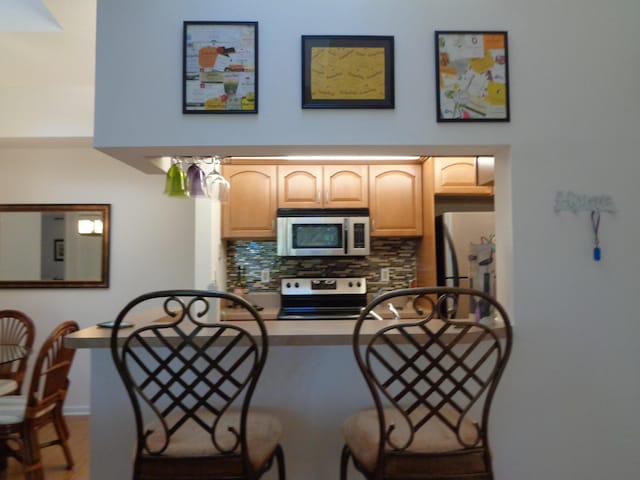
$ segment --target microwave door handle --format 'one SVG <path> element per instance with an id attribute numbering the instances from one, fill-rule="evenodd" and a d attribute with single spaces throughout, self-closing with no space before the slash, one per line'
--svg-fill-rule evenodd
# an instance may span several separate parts
<path id="1" fill-rule="evenodd" d="M 291 223 L 289 219 L 287 219 L 283 229 L 283 241 L 284 247 L 283 249 L 285 253 L 285 255 L 289 255 L 292 253 L 290 252 L 289 239 L 291 238 L 292 232 L 292 227 Z"/>
<path id="2" fill-rule="evenodd" d="M 349 252 L 349 223 L 348 219 L 345 219 L 344 222 L 343 230 L 344 242 L 344 253 L 346 256 Z"/>

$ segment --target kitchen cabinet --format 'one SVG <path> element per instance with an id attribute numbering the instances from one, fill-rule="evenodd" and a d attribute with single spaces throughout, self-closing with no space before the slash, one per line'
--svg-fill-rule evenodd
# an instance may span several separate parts
<path id="1" fill-rule="evenodd" d="M 368 206 L 368 170 L 367 165 L 282 165 L 278 166 L 278 208 L 364 208 Z"/>
<path id="2" fill-rule="evenodd" d="M 421 166 L 417 164 L 409 164 L 405 165 L 369 165 L 369 203 L 371 222 L 371 237 L 414 237 L 423 235 L 422 198 L 422 183 Z"/>
<path id="3" fill-rule="evenodd" d="M 223 165 L 222 174 L 230 183 L 230 187 L 227 197 L 222 200 L 222 237 L 238 239 L 263 239 L 276 237 L 277 189 L 277 167 L 273 165 Z"/>
<path id="4" fill-rule="evenodd" d="M 434 160 L 435 164 L 434 181 L 434 191 L 436 195 L 483 195 L 488 196 L 493 195 L 493 182 L 485 179 L 486 184 L 482 184 L 477 180 L 479 179 L 479 165 L 476 157 L 436 157 Z M 480 178 L 484 178 L 484 175 L 480 175 Z"/>

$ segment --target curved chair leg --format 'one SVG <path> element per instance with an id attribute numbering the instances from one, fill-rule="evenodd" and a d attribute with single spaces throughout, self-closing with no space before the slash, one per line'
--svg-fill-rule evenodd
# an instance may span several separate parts
<path id="1" fill-rule="evenodd" d="M 340 480 L 346 480 L 347 478 L 347 469 L 350 456 L 350 451 L 347 445 L 345 445 L 342 450 L 340 468 Z"/>
<path id="2" fill-rule="evenodd" d="M 22 461 L 25 480 L 44 480 L 44 476 L 39 444 L 37 434 L 34 427 L 30 425 L 26 425 L 21 433 L 22 439 Z"/>
<path id="3" fill-rule="evenodd" d="M 276 448 L 275 455 L 277 464 L 278 472 L 278 479 L 281 480 L 285 480 L 286 478 L 285 465 L 284 460 L 284 456 L 283 451 L 280 445 Z"/>
<path id="4" fill-rule="evenodd" d="M 63 416 L 60 412 L 56 411 L 53 415 L 53 421 L 54 425 L 59 441 L 60 446 L 62 447 L 67 465 L 67 469 L 73 469 L 74 463 L 70 449 L 68 445 L 69 431 Z"/>

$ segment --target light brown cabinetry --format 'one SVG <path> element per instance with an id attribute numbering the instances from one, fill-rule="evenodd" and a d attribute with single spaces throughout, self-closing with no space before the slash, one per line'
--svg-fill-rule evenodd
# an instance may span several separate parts
<path id="1" fill-rule="evenodd" d="M 368 206 L 367 184 L 368 172 L 367 165 L 306 165 L 278 165 L 278 207 L 283 208 L 363 208 Z"/>
<path id="2" fill-rule="evenodd" d="M 475 157 L 436 157 L 434 160 L 434 191 L 436 195 L 493 195 L 493 185 L 480 185 L 478 182 L 478 171 Z"/>
<path id="3" fill-rule="evenodd" d="M 223 176 L 229 181 L 231 186 L 227 196 L 222 202 L 222 238 L 241 238 L 252 239 L 276 237 L 276 228 L 275 224 L 277 209 L 277 167 L 273 165 L 224 165 L 222 169 Z"/>
<path id="4" fill-rule="evenodd" d="M 371 222 L 371 236 L 378 237 L 422 236 L 423 232 L 422 205 L 422 182 L 421 165 L 369 165 L 369 203 Z"/>

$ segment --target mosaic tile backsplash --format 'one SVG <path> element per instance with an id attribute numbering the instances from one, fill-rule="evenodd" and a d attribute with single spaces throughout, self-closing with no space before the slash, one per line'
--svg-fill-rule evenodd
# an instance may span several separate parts
<path id="1" fill-rule="evenodd" d="M 416 275 L 416 253 L 419 239 L 371 238 L 371 255 L 364 257 L 281 257 L 276 255 L 276 241 L 228 241 L 226 250 L 227 286 L 230 289 L 238 279 L 238 266 L 244 266 L 244 277 L 250 292 L 279 292 L 281 278 L 300 276 L 315 277 L 366 277 L 369 294 L 381 288 L 407 288 Z M 380 269 L 384 267 L 390 267 L 390 282 L 380 282 Z M 261 282 L 261 273 L 262 269 L 270 269 L 271 282 Z"/>

